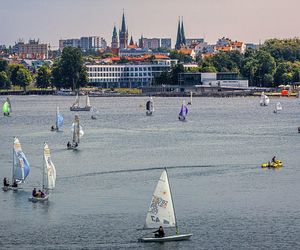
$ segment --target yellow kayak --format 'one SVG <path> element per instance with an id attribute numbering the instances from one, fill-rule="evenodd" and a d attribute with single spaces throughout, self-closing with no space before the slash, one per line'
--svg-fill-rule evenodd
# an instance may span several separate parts
<path id="1" fill-rule="evenodd" d="M 279 160 L 274 161 L 276 162 L 272 162 L 264 163 L 260 166 L 263 168 L 278 168 L 283 167 L 283 163 Z"/>

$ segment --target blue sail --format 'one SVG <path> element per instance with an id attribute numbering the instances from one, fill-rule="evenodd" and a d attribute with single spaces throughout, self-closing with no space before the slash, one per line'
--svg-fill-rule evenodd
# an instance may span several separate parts
<path id="1" fill-rule="evenodd" d="M 57 115 L 57 127 L 62 127 L 63 123 L 64 123 L 64 119 L 62 115 L 59 113 Z"/>
<path id="2" fill-rule="evenodd" d="M 184 104 L 182 104 L 181 109 L 179 115 L 185 117 L 188 113 L 188 109 L 186 105 Z"/>
<path id="3" fill-rule="evenodd" d="M 15 152 L 15 156 L 16 162 L 14 170 L 14 174 L 13 179 L 20 183 L 24 182 L 30 171 L 30 167 L 27 159 L 24 153 L 19 151 L 20 152 Z"/>
<path id="4" fill-rule="evenodd" d="M 14 140 L 14 153 L 13 172 L 13 182 L 14 180 L 18 183 L 23 183 L 28 175 L 29 175 L 30 169 L 30 167 L 27 159 L 25 155 L 22 150 L 21 145 L 18 139 L 18 138 L 15 137 Z"/>

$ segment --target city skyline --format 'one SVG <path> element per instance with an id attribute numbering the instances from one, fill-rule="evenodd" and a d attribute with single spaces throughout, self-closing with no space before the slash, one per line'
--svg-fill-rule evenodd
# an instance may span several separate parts
<path id="1" fill-rule="evenodd" d="M 0 12 L 0 22 L 6 24 L 1 26 L 0 44 L 12 45 L 19 39 L 27 40 L 36 38 L 45 43 L 50 43 L 52 48 L 57 48 L 59 39 L 74 38 L 84 36 L 103 36 L 110 45 L 114 24 L 118 31 L 121 27 L 121 19 L 124 8 L 129 37 L 133 36 L 135 43 L 140 37 L 142 33 L 144 37 L 172 37 L 172 47 L 176 43 L 178 17 L 183 16 L 186 38 L 202 37 L 210 43 L 214 43 L 218 38 L 225 36 L 237 40 L 256 43 L 271 38 L 288 38 L 299 37 L 299 29 L 297 25 L 297 11 L 300 7 L 300 3 L 296 0 L 279 1 L 269 0 L 262 2 L 258 0 L 244 2 L 236 0 L 204 0 L 200 2 L 195 0 L 185 1 L 182 7 L 182 1 L 174 0 L 168 3 L 155 0 L 151 2 L 143 2 L 136 0 L 115 0 L 111 2 L 107 0 L 52 0 L 52 2 L 35 0 L 20 1 L 16 0 L 12 1 L 3 0 Z"/>

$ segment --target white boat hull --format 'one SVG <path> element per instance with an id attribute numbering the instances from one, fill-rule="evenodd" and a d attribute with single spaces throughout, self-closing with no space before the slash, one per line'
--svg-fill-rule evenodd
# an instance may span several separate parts
<path id="1" fill-rule="evenodd" d="M 163 242 L 174 241 L 178 241 L 189 240 L 190 238 L 193 234 L 184 234 L 180 235 L 176 235 L 163 237 L 159 238 L 152 237 L 147 238 L 147 237 L 139 239 L 143 242 Z"/>
<path id="2" fill-rule="evenodd" d="M 28 198 L 29 201 L 34 202 L 41 202 L 48 201 L 49 198 L 49 194 L 44 197 L 43 198 L 39 197 L 34 197 L 32 196 Z"/>

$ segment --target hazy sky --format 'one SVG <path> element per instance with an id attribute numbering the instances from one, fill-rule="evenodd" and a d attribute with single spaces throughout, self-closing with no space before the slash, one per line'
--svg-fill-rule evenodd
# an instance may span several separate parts
<path id="1" fill-rule="evenodd" d="M 53 48 L 58 48 L 58 39 L 73 38 L 78 38 L 82 36 L 91 36 L 95 35 L 104 37 L 110 46 L 114 22 L 120 28 L 123 7 L 125 9 L 126 23 L 129 31 L 129 35 L 133 35 L 135 42 L 143 32 L 144 37 L 171 37 L 173 46 L 176 37 L 178 16 L 184 16 L 186 38 L 199 37 L 204 37 L 208 42 L 213 43 L 220 37 L 226 36 L 236 40 L 257 43 L 269 38 L 291 38 L 300 36 L 300 0 L 195 0 L 0 0 L 0 44 L 12 45 L 20 38 L 27 40 L 31 38 L 38 38 L 43 42 L 50 43 Z"/>

